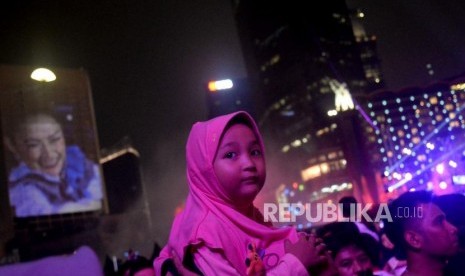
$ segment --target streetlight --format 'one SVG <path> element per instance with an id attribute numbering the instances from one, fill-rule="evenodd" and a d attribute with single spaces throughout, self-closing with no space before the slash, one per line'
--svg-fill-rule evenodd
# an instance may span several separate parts
<path id="1" fill-rule="evenodd" d="M 233 83 L 232 80 L 228 79 L 223 79 L 225 80 L 214 81 L 210 81 L 208 84 L 208 88 L 210 92 L 215 92 L 219 90 L 225 90 L 230 89 L 233 87 Z"/>
<path id="2" fill-rule="evenodd" d="M 30 77 L 34 80 L 42 82 L 50 82 L 56 80 L 56 75 L 50 70 L 46 68 L 37 68 L 39 69 L 35 69 L 31 74 Z"/>

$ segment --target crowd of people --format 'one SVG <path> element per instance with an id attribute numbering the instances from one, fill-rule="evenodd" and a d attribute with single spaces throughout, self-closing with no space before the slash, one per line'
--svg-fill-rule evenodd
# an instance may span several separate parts
<path id="1" fill-rule="evenodd" d="M 465 275 L 463 269 L 463 223 L 461 219 L 465 214 L 451 205 L 452 197 L 457 201 L 464 201 L 464 196 L 459 194 L 437 197 L 427 191 L 413 191 L 404 193 L 389 204 L 390 214 L 398 214 L 398 208 L 409 209 L 414 216 L 393 216 L 377 226 L 365 222 L 334 222 L 315 229 L 299 232 L 293 227 L 277 228 L 265 220 L 252 202 L 265 184 L 266 170 L 263 141 L 256 123 L 248 113 L 240 111 L 193 124 L 186 146 L 187 176 L 189 191 L 184 211 L 177 215 L 173 223 L 168 242 L 154 261 L 155 275 L 393 275 L 397 276 L 428 275 Z M 421 213 L 412 211 L 422 209 Z"/>
<path id="2" fill-rule="evenodd" d="M 101 272 L 107 276 L 188 275 L 289 275 L 356 276 L 365 275 L 408 276 L 465 275 L 465 194 L 452 194 L 437 196 L 428 191 L 410 191 L 402 194 L 387 205 L 392 216 L 376 223 L 365 221 L 354 221 L 334 222 L 299 232 L 294 226 L 276 227 L 270 222 L 266 222 L 262 214 L 252 203 L 264 185 L 266 176 L 265 148 L 257 124 L 248 113 L 240 111 L 193 124 L 186 145 L 187 179 L 189 190 L 184 210 L 175 217 L 167 243 L 149 258 L 141 256 L 130 250 L 124 261 L 107 259 Z M 35 163 L 23 157 L 24 166 L 30 166 L 29 173 L 48 173 L 61 172 L 66 154 L 60 126 L 53 118 L 46 115 L 40 115 L 28 120 L 23 128 L 22 135 L 35 132 L 27 130 L 28 126 L 41 127 L 54 131 L 36 139 L 44 156 L 36 159 Z M 358 201 L 352 197 L 345 197 L 340 200 L 344 217 L 353 215 L 346 209 Z M 39 183 L 27 183 L 23 186 L 43 193 Z M 31 212 L 21 206 L 21 201 L 15 201 L 17 211 Z M 410 216 L 399 216 L 399 209 L 409 211 Z M 16 146 L 10 148 L 16 153 L 21 139 L 17 139 Z M 24 150 L 32 155 L 35 144 Z M 56 190 L 61 197 L 75 195 L 66 193 Z M 86 199 L 82 196 L 73 202 Z M 32 176 L 24 180 L 37 179 Z"/>
<path id="3" fill-rule="evenodd" d="M 329 223 L 317 228 L 310 228 L 298 233 L 299 237 L 303 237 L 309 244 L 313 245 L 318 258 L 311 254 L 308 256 L 314 260 L 302 273 L 294 274 L 295 270 L 288 267 L 277 272 L 272 269 L 268 271 L 263 263 L 265 254 L 254 245 L 246 248 L 248 252 L 245 264 L 248 268 L 245 273 L 237 272 L 226 274 L 220 266 L 217 271 L 213 264 L 210 273 L 197 269 L 191 272 L 188 267 L 197 263 L 186 265 L 176 257 L 164 258 L 163 271 L 155 274 L 154 260 L 158 257 L 161 249 L 157 243 L 151 258 L 142 256 L 130 249 L 123 260 L 112 260 L 108 258 L 104 268 L 104 275 L 113 276 L 191 275 L 291 275 L 362 276 L 375 275 L 384 276 L 435 275 L 465 275 L 465 238 L 464 234 L 465 220 L 465 196 L 461 194 L 452 194 L 437 196 L 425 191 L 405 193 L 389 205 L 392 214 L 398 208 L 423 208 L 421 216 L 408 218 L 394 217 L 392 222 L 384 221 L 381 228 L 373 222 L 337 222 Z M 340 202 L 347 200 L 355 203 L 354 197 L 344 197 Z M 290 249 L 290 241 L 284 241 L 283 246 Z M 289 250 L 290 254 L 298 254 L 298 250 Z"/>

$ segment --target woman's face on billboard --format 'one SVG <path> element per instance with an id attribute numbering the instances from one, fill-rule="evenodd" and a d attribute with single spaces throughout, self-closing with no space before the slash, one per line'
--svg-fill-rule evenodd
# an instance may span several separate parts
<path id="1" fill-rule="evenodd" d="M 53 117 L 46 115 L 36 115 L 27 119 L 18 129 L 14 137 L 14 143 L 16 152 L 23 161 L 32 169 L 54 176 L 59 176 L 63 168 L 66 158 L 66 145 L 62 129 L 60 125 Z"/>

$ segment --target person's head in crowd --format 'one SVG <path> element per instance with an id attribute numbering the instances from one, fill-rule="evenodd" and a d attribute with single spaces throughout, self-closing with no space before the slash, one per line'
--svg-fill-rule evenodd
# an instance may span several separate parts
<path id="1" fill-rule="evenodd" d="M 407 272 L 417 274 L 421 271 L 441 270 L 445 264 L 447 259 L 457 253 L 458 247 L 457 228 L 452 225 L 446 218 L 445 214 L 437 205 L 433 203 L 433 194 L 427 191 L 415 191 L 404 193 L 392 202 L 389 206 L 392 222 L 385 222 L 385 231 L 388 237 L 394 245 L 394 248 L 399 258 L 406 257 L 407 261 Z"/>
<path id="2" fill-rule="evenodd" d="M 142 256 L 138 256 L 132 259 L 129 259 L 121 265 L 120 270 L 121 271 L 120 275 L 123 276 L 154 276 L 155 272 L 153 266 L 152 261 Z"/>
<path id="3" fill-rule="evenodd" d="M 356 206 L 357 202 L 356 198 L 352 196 L 344 196 L 337 202 L 342 205 L 342 214 L 344 218 L 349 218 L 352 216 L 356 216 L 356 213 L 352 214 L 351 213 L 351 207 L 353 210 L 352 212 L 355 212 L 357 210 Z"/>
<path id="4" fill-rule="evenodd" d="M 247 117 L 241 116 L 236 116 L 227 124 L 225 129 L 220 138 L 220 143 L 213 161 L 213 169 L 220 185 L 218 193 L 219 197 L 224 197 L 225 202 L 240 211 L 249 210 L 252 205 L 255 198 L 264 185 L 266 176 L 266 169 L 264 153 L 264 149 L 259 136 L 254 132 L 254 128 L 251 121 Z M 240 158 L 239 153 L 245 149 L 249 150 L 250 158 L 246 159 Z M 244 161 L 250 162 L 248 165 Z"/>
<path id="5" fill-rule="evenodd" d="M 337 222 L 335 223 L 330 223 L 318 231 L 331 254 L 335 268 L 340 276 L 352 276 L 371 275 L 377 264 L 379 259 L 379 246 L 376 240 L 371 237 L 370 235 L 360 232 L 355 224 L 351 222 Z"/>
<path id="6" fill-rule="evenodd" d="M 458 229 L 459 244 L 461 249 L 465 249 L 465 195 L 457 193 L 453 193 L 451 194 L 447 194 L 435 197 L 433 202 L 438 205 L 445 214 L 446 215 L 446 219 Z"/>
<path id="7" fill-rule="evenodd" d="M 347 219 L 352 222 L 356 222 L 355 223 L 361 233 L 362 232 L 372 235 L 375 240 L 379 241 L 378 232 L 374 223 L 366 219 L 362 214 L 359 209 L 360 206 L 357 206 L 358 202 L 354 196 L 345 196 L 338 200 L 342 210 L 342 214 L 343 218 Z M 369 217 L 375 218 L 377 209 L 372 206 L 366 213 Z"/>
<path id="8" fill-rule="evenodd" d="M 453 276 L 460 275 L 465 275 L 465 260 L 464 262 L 465 254 L 465 195 L 457 193 L 453 193 L 451 194 L 447 194 L 436 197 L 434 201 L 444 212 L 448 221 L 454 225 L 458 230 L 459 248 L 459 253 L 449 259 L 445 268 L 445 275 L 449 275 Z"/>
<path id="9" fill-rule="evenodd" d="M 59 176 L 63 169 L 66 158 L 66 144 L 64 134 L 61 125 L 56 118 L 42 111 L 39 111 L 20 115 L 14 119 L 14 123 L 11 123 L 6 133 L 10 134 L 5 137 L 5 143 L 7 147 L 14 155 L 19 162 L 24 162 L 29 168 L 42 173 L 53 176 Z"/>

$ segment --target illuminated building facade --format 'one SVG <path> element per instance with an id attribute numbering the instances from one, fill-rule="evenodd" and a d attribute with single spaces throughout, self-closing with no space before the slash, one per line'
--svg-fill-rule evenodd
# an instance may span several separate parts
<path id="1" fill-rule="evenodd" d="M 374 38 L 368 39 L 364 32 L 358 31 L 352 24 L 353 13 L 347 7 L 345 1 L 340 0 L 319 4 L 319 8 L 307 9 L 305 2 L 300 3 L 280 1 L 234 1 L 234 12 L 252 91 L 257 91 L 259 123 L 265 136 L 270 170 L 269 176 L 283 196 L 277 192 L 276 197 L 296 201 L 298 194 L 302 195 L 302 201 L 327 200 L 337 200 L 347 192 L 353 193 L 352 188 L 359 189 L 359 195 L 363 194 L 362 181 L 372 183 L 373 177 L 366 167 L 364 156 L 358 154 L 362 145 L 357 128 L 358 113 L 352 110 L 341 112 L 336 117 L 335 104 L 338 89 L 332 87 L 332 83 L 344 87 L 355 97 L 366 94 L 370 91 L 382 87 L 383 83 L 379 69 L 379 61 L 376 57 Z"/>
<path id="2" fill-rule="evenodd" d="M 365 130 L 368 138 L 368 148 L 372 162 L 383 176 L 386 193 L 394 195 L 407 190 L 432 190 L 437 194 L 464 191 L 465 159 L 465 128 L 464 114 L 465 102 L 465 87 L 461 78 L 455 80 L 440 82 L 423 88 L 417 87 L 394 91 L 380 91 L 367 97 L 366 109 L 375 127 L 366 126 Z"/>

